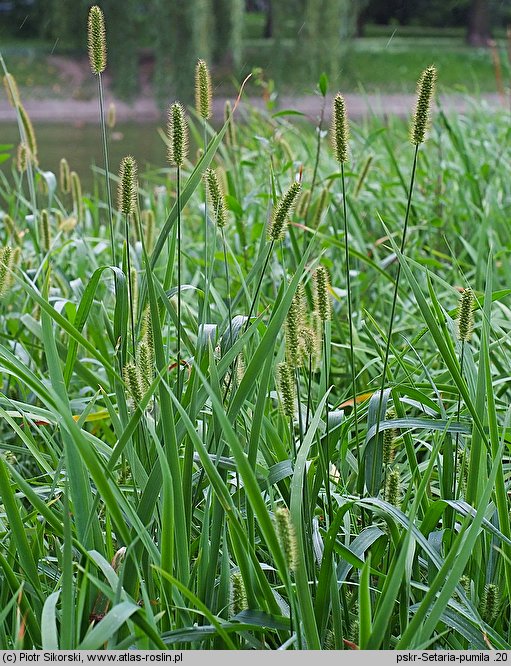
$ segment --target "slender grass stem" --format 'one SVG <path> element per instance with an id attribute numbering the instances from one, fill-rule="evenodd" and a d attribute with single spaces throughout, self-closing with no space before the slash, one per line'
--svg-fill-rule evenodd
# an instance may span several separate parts
<path id="1" fill-rule="evenodd" d="M 176 169 L 176 179 L 177 219 L 177 284 L 178 288 L 177 301 L 177 388 L 178 399 L 180 399 L 182 390 L 181 355 L 182 322 L 181 317 L 181 305 L 182 255 L 182 251 L 181 244 L 182 240 L 181 215 L 181 194 L 180 190 L 181 170 L 179 164 Z"/>
<path id="2" fill-rule="evenodd" d="M 227 256 L 227 249 L 224 229 L 222 226 L 221 231 L 223 249 L 223 253 L 225 272 L 226 283 L 227 297 L 228 317 L 229 321 L 228 325 L 229 329 L 229 345 L 232 346 L 233 340 L 232 319 L 233 319 L 230 294 L 231 294 L 230 276 L 228 263 Z"/>
<path id="3" fill-rule="evenodd" d="M 299 430 L 300 444 L 304 443 L 303 442 L 304 434 L 304 428 L 302 412 L 301 398 L 300 375 L 299 370 L 296 368 L 294 371 L 295 376 L 296 394 L 297 398 L 298 416 Z"/>
<path id="4" fill-rule="evenodd" d="M 391 310 L 385 350 L 381 384 L 377 415 L 375 438 L 376 442 L 379 435 L 380 429 L 381 413 L 383 402 L 383 396 L 389 359 L 390 348 L 397 302 L 401 270 L 401 264 L 398 262 L 393 294 Z M 415 144 L 415 148 L 408 193 L 406 210 L 403 231 L 400 246 L 400 252 L 403 256 L 405 250 L 413 190 L 414 186 L 417 163 L 419 144 Z M 360 475 L 363 484 L 363 475 Z M 359 481 L 359 490 L 362 485 Z"/>
<path id="5" fill-rule="evenodd" d="M 304 217 L 304 223 L 307 224 L 312 200 L 316 184 L 321 151 L 321 145 L 326 100 L 324 96 L 320 114 L 320 120 L 316 130 L 317 135 L 315 160 L 310 190 Z M 304 238 L 305 248 L 307 240 Z"/>
<path id="6" fill-rule="evenodd" d="M 345 264 L 347 295 L 349 338 L 349 359 L 351 375 L 352 392 L 353 400 L 353 411 L 355 434 L 355 440 L 357 455 L 357 459 L 359 467 L 358 472 L 359 476 L 362 475 L 359 435 L 358 428 L 356 370 L 355 365 L 353 323 L 353 307 L 350 268 L 349 238 L 348 234 L 347 211 L 346 192 L 344 162 L 341 162 L 341 176 L 343 203 L 343 216 L 345 245 Z"/>
<path id="7" fill-rule="evenodd" d="M 329 424 L 329 410 L 328 399 L 325 403 L 325 412 L 326 434 L 325 432 L 326 452 L 319 441 L 319 453 L 323 468 L 323 473 L 329 520 L 329 525 L 332 521 L 333 517 L 333 511 L 331 497 L 329 475 L 329 437 L 330 433 Z M 323 355 L 324 359 L 325 387 L 328 391 L 328 375 L 329 371 L 327 355 L 326 351 L 327 347 L 327 339 L 325 325 L 323 325 Z"/>
<path id="8" fill-rule="evenodd" d="M 456 499 L 462 484 L 462 480 L 464 464 L 460 466 L 460 478 L 457 488 L 458 461 L 459 451 L 459 434 L 457 431 L 455 439 L 454 471 L 453 480 L 453 498 Z M 460 369 L 461 378 L 463 377 L 464 371 L 464 363 L 465 341 L 461 339 Z M 461 394 L 458 394 L 457 409 L 456 422 L 460 424 L 461 404 Z"/>
<path id="9" fill-rule="evenodd" d="M 102 137 L 102 144 L 105 175 L 105 185 L 107 200 L 109 227 L 111 252 L 113 265 L 117 265 L 113 221 L 113 209 L 110 184 L 109 153 L 108 146 L 108 142 L 104 104 L 104 100 L 102 80 L 102 76 L 100 72 L 97 74 L 98 86 L 98 92 L 100 111 L 100 121 Z"/>
<path id="10" fill-rule="evenodd" d="M 307 390 L 307 403 L 305 425 L 305 430 L 308 430 L 312 403 L 312 373 L 313 363 L 312 354 L 309 354 L 308 361 L 308 367 Z"/>
<path id="11" fill-rule="evenodd" d="M 203 324 L 207 322 L 208 318 L 209 306 L 208 300 L 209 292 L 208 267 L 209 257 L 208 208 L 208 189 L 206 185 L 204 188 L 205 196 L 204 219 L 204 248 L 205 266 L 204 268 L 205 284 L 204 292 L 205 296 L 203 306 L 201 310 L 201 320 L 198 322 Z M 205 119 L 203 125 L 203 138 L 204 152 L 206 152 L 207 146 L 207 124 Z"/>
<path id="12" fill-rule="evenodd" d="M 131 267 L 129 233 L 129 217 L 126 213 L 125 218 L 125 236 L 126 256 L 127 278 L 129 304 L 131 336 L 132 340 L 132 348 L 133 358 L 136 359 L 136 346 L 135 335 L 134 312 L 133 293 L 132 284 Z"/>

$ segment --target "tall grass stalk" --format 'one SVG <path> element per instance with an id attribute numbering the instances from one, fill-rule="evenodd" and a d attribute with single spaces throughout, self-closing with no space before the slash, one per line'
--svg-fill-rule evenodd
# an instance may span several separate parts
<path id="1" fill-rule="evenodd" d="M 425 141 L 430 119 L 430 110 L 436 78 L 436 68 L 428 67 L 422 74 L 419 80 L 417 88 L 417 100 L 415 112 L 410 132 L 410 140 L 414 148 L 414 152 L 408 191 L 406 209 L 399 251 L 404 256 L 407 237 L 413 190 L 414 189 L 419 147 Z M 398 263 L 395 280 L 384 355 L 375 437 L 377 447 L 382 415 L 383 396 L 389 360 L 390 348 L 393 330 L 401 272 L 401 263 Z"/>
<path id="2" fill-rule="evenodd" d="M 195 108 L 202 120 L 203 140 L 203 151 L 206 151 L 208 143 L 207 135 L 208 127 L 208 121 L 211 117 L 212 113 L 212 90 L 210 73 L 207 64 L 202 60 L 198 60 L 195 71 Z M 206 186 L 205 191 L 204 224 L 204 252 L 205 262 L 204 275 L 205 283 L 204 292 L 205 294 L 200 323 L 204 324 L 208 321 L 209 293 L 208 265 L 209 259 L 209 240 L 208 217 L 207 209 L 208 207 L 208 192 Z"/>
<path id="3" fill-rule="evenodd" d="M 349 342 L 349 359 L 351 378 L 351 388 L 353 403 L 353 412 L 356 452 L 359 467 L 358 474 L 359 481 L 358 486 L 359 492 L 363 492 L 363 481 L 362 464 L 358 431 L 358 402 L 354 348 L 353 319 L 353 301 L 351 283 L 350 256 L 350 239 L 348 227 L 345 174 L 344 165 L 348 158 L 349 127 L 345 101 L 339 92 L 334 98 L 332 118 L 332 142 L 336 159 L 340 166 L 341 170 L 342 202 L 344 233 L 345 263 L 345 276 L 347 295 Z"/>
<path id="4" fill-rule="evenodd" d="M 110 184 L 109 152 L 106 115 L 104 99 L 102 75 L 107 66 L 106 45 L 106 37 L 103 13 L 99 6 L 95 5 L 89 9 L 88 26 L 88 44 L 90 65 L 93 74 L 97 76 L 98 87 L 99 109 L 105 176 L 105 190 L 107 199 L 108 219 L 111 252 L 113 265 L 117 265 L 114 232 L 114 215 Z"/>
<path id="5" fill-rule="evenodd" d="M 188 152 L 188 133 L 183 106 L 177 102 L 170 106 L 168 121 L 168 156 L 170 164 L 176 168 L 176 195 L 177 217 L 177 349 L 176 358 L 178 395 L 181 395 L 182 387 L 182 370 L 181 365 L 182 343 L 182 318 L 181 314 L 182 300 L 182 240 L 181 207 L 181 170 Z"/>
<path id="6" fill-rule="evenodd" d="M 136 360 L 135 318 L 135 309 L 131 267 L 130 248 L 130 221 L 132 217 L 137 216 L 138 185 L 137 178 L 137 166 L 133 157 L 129 156 L 122 159 L 120 170 L 119 197 L 119 208 L 124 218 L 125 234 L 126 269 L 128 289 L 132 349 L 133 359 Z"/>

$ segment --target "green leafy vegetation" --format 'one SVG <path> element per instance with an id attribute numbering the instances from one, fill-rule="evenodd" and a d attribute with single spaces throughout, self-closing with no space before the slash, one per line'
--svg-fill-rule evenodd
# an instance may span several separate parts
<path id="1" fill-rule="evenodd" d="M 124 159 L 122 173 L 98 173 L 93 188 L 82 191 L 80 175 L 73 170 L 73 146 L 62 145 L 61 174 L 47 171 L 19 99 L 16 106 L 22 150 L 10 174 L 0 176 L 1 253 L 0 258 L 0 644 L 1 648 L 88 649 L 114 648 L 277 649 L 509 648 L 511 572 L 509 409 L 509 270 L 510 132 L 507 114 L 478 107 L 471 116 L 446 116 L 440 109 L 426 135 L 428 110 L 421 99 L 413 129 L 396 118 L 345 126 L 340 97 L 335 151 L 329 143 L 324 118 L 316 130 L 289 118 L 235 103 L 218 132 L 209 125 L 207 103 L 199 114 L 174 105 L 168 131 L 160 137 L 171 159 L 146 172 L 143 153 Z M 108 159 L 111 130 L 101 104 L 96 138 Z M 317 92 L 327 98 L 329 82 L 322 75 Z M 186 154 L 184 137 L 188 130 L 195 147 Z M 112 195 L 121 182 L 119 210 Z"/>

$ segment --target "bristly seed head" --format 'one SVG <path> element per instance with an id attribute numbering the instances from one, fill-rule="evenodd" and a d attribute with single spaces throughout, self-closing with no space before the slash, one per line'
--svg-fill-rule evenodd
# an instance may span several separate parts
<path id="1" fill-rule="evenodd" d="M 286 317 L 286 324 L 285 328 L 286 340 L 286 357 L 289 364 L 292 368 L 296 368 L 300 366 L 301 358 L 301 341 L 300 332 L 303 327 L 305 322 L 304 311 L 304 303 L 305 297 L 303 285 L 299 284 L 297 289 L 294 295 Z"/>
<path id="2" fill-rule="evenodd" d="M 400 474 L 399 469 L 396 468 L 391 471 L 387 478 L 386 486 L 385 491 L 385 497 L 388 502 L 394 506 L 399 507 L 400 501 L 400 491 L 401 487 L 400 478 Z"/>
<path id="3" fill-rule="evenodd" d="M 37 157 L 38 150 L 37 149 L 37 144 L 35 132 L 30 118 L 23 105 L 19 104 L 17 108 L 21 119 L 25 136 L 24 139 L 29 150 L 30 158 L 33 164 L 37 166 L 38 162 Z"/>
<path id="4" fill-rule="evenodd" d="M 168 117 L 168 137 L 169 141 L 168 150 L 168 158 L 171 166 L 182 167 L 188 151 L 188 130 L 183 106 L 179 102 L 175 102 L 170 106 Z"/>
<path id="5" fill-rule="evenodd" d="M 383 436 L 383 462 L 386 466 L 394 460 L 395 454 L 395 446 L 398 435 L 398 430 L 395 428 L 384 429 Z M 386 413 L 385 418 L 387 420 L 392 420 L 396 419 L 396 413 L 393 408 L 389 408 Z"/>
<path id="6" fill-rule="evenodd" d="M 11 246 L 6 246 L 0 249 L 0 296 L 4 296 L 10 287 L 11 281 L 10 271 L 13 265 L 13 254 Z"/>
<path id="7" fill-rule="evenodd" d="M 207 189 L 209 196 L 209 203 L 216 223 L 219 228 L 223 228 L 225 225 L 227 220 L 226 215 L 225 198 L 218 178 L 216 173 L 213 169 L 208 168 L 205 173 L 204 177 L 206 181 Z"/>
<path id="8" fill-rule="evenodd" d="M 436 67 L 430 66 L 423 71 L 417 85 L 417 100 L 410 135 L 411 144 L 418 145 L 424 142 L 430 121 L 430 109 L 436 81 Z"/>
<path id="9" fill-rule="evenodd" d="M 315 293 L 314 296 L 316 309 L 322 322 L 329 321 L 331 318 L 331 306 L 329 290 L 330 288 L 330 281 L 327 269 L 319 265 L 314 274 Z"/>
<path id="10" fill-rule="evenodd" d="M 245 586 L 242 576 L 240 572 L 234 572 L 231 577 L 231 617 L 235 616 L 239 613 L 248 608 Z"/>
<path id="11" fill-rule="evenodd" d="M 277 365 L 277 384 L 281 398 L 282 404 L 282 410 L 285 416 L 290 419 L 294 418 L 295 404 L 295 386 L 293 370 L 288 363 L 282 362 Z"/>
<path id="12" fill-rule="evenodd" d="M 200 59 L 197 63 L 195 73 L 195 94 L 196 110 L 205 121 L 210 118 L 212 114 L 211 104 L 212 102 L 212 94 L 211 79 L 208 67 L 205 61 Z"/>
<path id="13" fill-rule="evenodd" d="M 457 320 L 457 336 L 460 341 L 465 342 L 469 342 L 472 335 L 474 321 L 473 312 L 473 294 L 472 289 L 468 288 L 463 291 L 459 300 Z"/>
<path id="14" fill-rule="evenodd" d="M 338 92 L 333 101 L 331 136 L 332 144 L 336 160 L 340 163 L 345 163 L 348 159 L 348 149 L 349 131 L 346 108 L 345 101 L 341 94 Z"/>
<path id="15" fill-rule="evenodd" d="M 71 189 L 70 174 L 70 170 L 69 165 L 66 159 L 62 158 L 60 161 L 60 187 L 63 193 L 69 193 Z"/>
<path id="16" fill-rule="evenodd" d="M 132 401 L 134 408 L 141 402 L 144 395 L 144 387 L 139 367 L 131 362 L 124 366 L 123 371 L 123 377 L 128 394 Z"/>
<path id="17" fill-rule="evenodd" d="M 136 208 L 138 193 L 137 170 L 136 162 L 132 156 L 128 155 L 122 159 L 120 167 L 119 178 L 120 179 L 118 191 L 118 209 L 125 215 L 130 215 Z"/>
<path id="18" fill-rule="evenodd" d="M 6 92 L 7 97 L 10 104 L 15 109 L 21 103 L 20 101 L 19 90 L 15 79 L 9 72 L 3 76 L 3 81 Z"/>
<path id="19" fill-rule="evenodd" d="M 298 556 L 298 550 L 296 534 L 291 519 L 290 513 L 288 509 L 283 507 L 278 507 L 274 513 L 278 539 L 285 556 L 287 566 L 289 571 L 295 571 L 297 567 Z"/>
<path id="20" fill-rule="evenodd" d="M 18 144 L 17 153 L 17 168 L 20 173 L 24 173 L 27 169 L 27 163 L 30 157 L 30 151 L 28 148 L 26 143 L 22 142 Z"/>
<path id="21" fill-rule="evenodd" d="M 51 242 L 51 233 L 50 218 L 49 213 L 47 209 L 43 209 L 41 212 L 40 221 L 40 238 L 43 249 L 47 252 L 50 250 Z"/>
<path id="22" fill-rule="evenodd" d="M 500 602 L 500 597 L 499 588 L 494 584 L 487 584 L 485 587 L 481 603 L 480 613 L 483 619 L 486 623 L 491 624 L 495 621 L 499 612 Z"/>
<path id="23" fill-rule="evenodd" d="M 106 67 L 106 43 L 104 17 L 103 13 L 99 6 L 95 5 L 90 8 L 88 18 L 88 48 L 90 64 L 92 72 L 97 75 L 102 73 Z"/>
<path id="24" fill-rule="evenodd" d="M 281 198 L 275 207 L 271 224 L 268 231 L 268 236 L 270 240 L 277 241 L 282 240 L 286 229 L 288 218 L 294 207 L 301 189 L 301 184 L 295 181 Z"/>

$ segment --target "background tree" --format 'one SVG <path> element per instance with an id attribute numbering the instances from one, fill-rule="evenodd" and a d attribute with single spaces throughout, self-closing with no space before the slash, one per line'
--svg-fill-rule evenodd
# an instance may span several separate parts
<path id="1" fill-rule="evenodd" d="M 468 20 L 467 41 L 470 45 L 478 47 L 482 46 L 486 46 L 491 38 L 491 29 L 490 6 L 489 0 L 472 0 L 470 7 Z"/>
<path id="2" fill-rule="evenodd" d="M 213 33 L 214 37 L 213 60 L 216 64 L 228 66 L 235 71 L 239 69 L 242 59 L 243 35 L 243 21 L 245 8 L 244 0 L 212 0 L 212 11 L 214 22 L 214 29 Z"/>
<path id="3" fill-rule="evenodd" d="M 350 19 L 349 4 L 346 0 L 307 0 L 305 8 L 303 31 L 298 37 L 298 47 L 301 54 L 303 65 L 312 81 L 316 79 L 319 72 L 325 71 L 334 83 L 339 75 L 341 58 L 352 30 L 352 23 Z"/>
<path id="4" fill-rule="evenodd" d="M 140 42 L 141 28 L 144 18 L 140 11 L 140 3 L 136 0 L 123 0 L 122 4 L 117 0 L 104 0 L 101 5 L 105 15 L 108 45 L 108 72 L 111 77 L 114 91 L 123 98 L 130 99 L 138 92 L 138 75 L 139 55 L 138 50 Z"/>
<path id="5" fill-rule="evenodd" d="M 212 23 L 210 10 L 211 6 L 209 0 L 187 0 L 187 2 L 170 2 L 166 0 L 153 0 L 154 12 L 155 84 L 157 99 L 161 105 L 165 105 L 170 98 L 178 96 L 181 101 L 188 102 L 193 98 L 194 72 L 197 59 L 201 58 L 209 62 L 211 54 L 211 42 L 210 38 Z"/>

